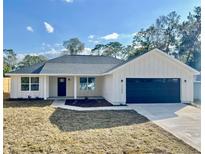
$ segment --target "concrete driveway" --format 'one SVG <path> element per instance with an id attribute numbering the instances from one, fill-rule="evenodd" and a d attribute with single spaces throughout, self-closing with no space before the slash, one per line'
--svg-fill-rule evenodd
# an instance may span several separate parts
<path id="1" fill-rule="evenodd" d="M 133 109 L 137 112 L 143 115 L 164 129 L 177 137 L 182 140 L 186 143 L 200 151 L 201 143 L 201 129 L 200 131 L 201 125 L 200 127 L 201 122 L 201 118 L 200 109 L 192 106 L 183 104 L 181 103 L 174 103 L 170 104 L 129 104 L 128 106 Z"/>

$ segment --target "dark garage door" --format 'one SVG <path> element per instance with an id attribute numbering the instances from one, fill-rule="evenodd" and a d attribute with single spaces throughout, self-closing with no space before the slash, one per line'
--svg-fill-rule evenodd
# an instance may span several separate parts
<path id="1" fill-rule="evenodd" d="M 126 99 L 127 103 L 175 103 L 180 102 L 180 79 L 176 78 L 127 78 L 126 81 Z"/>

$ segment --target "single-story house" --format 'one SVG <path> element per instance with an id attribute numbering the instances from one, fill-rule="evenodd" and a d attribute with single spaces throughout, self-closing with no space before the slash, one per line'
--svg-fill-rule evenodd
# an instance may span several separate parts
<path id="1" fill-rule="evenodd" d="M 102 97 L 111 103 L 115 105 L 129 103 L 156 103 L 189 102 L 193 102 L 193 87 L 194 75 L 200 74 L 199 72 L 169 55 L 158 49 L 154 49 L 138 57 L 128 61 L 123 61 L 112 57 L 106 56 L 78 55 L 66 55 L 37 64 L 14 71 L 7 74 L 11 77 L 11 87 L 10 98 L 27 98 L 29 97 L 34 98 L 38 97 L 46 99 L 64 97 L 76 99 L 80 97 Z"/>

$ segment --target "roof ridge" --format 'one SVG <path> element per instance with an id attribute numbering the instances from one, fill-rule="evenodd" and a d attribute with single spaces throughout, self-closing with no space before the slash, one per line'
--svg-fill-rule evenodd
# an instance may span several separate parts
<path id="1" fill-rule="evenodd" d="M 101 58 L 109 58 L 117 61 L 124 62 L 125 60 L 117 58 L 111 56 L 101 55 L 72 55 L 64 54 L 66 55 L 61 55 L 61 56 L 50 59 L 45 62 L 48 63 L 52 62 L 52 64 L 54 60 L 55 61 L 59 59 L 63 59 L 65 57 L 92 57 L 96 58 L 94 57 L 98 58 L 96 57 Z"/>

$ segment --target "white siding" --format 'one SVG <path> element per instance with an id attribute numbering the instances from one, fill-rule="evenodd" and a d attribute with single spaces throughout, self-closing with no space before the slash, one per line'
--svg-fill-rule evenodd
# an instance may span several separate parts
<path id="1" fill-rule="evenodd" d="M 50 76 L 49 79 L 49 96 L 52 97 L 56 97 L 57 95 L 57 77 Z"/>
<path id="2" fill-rule="evenodd" d="M 201 82 L 199 81 L 195 81 L 194 84 L 194 99 L 198 101 L 201 100 Z"/>
<path id="3" fill-rule="evenodd" d="M 181 66 L 181 65 L 177 64 L 166 57 L 157 53 L 158 52 L 152 52 L 150 53 L 145 55 L 126 64 L 122 67 L 113 72 L 113 96 L 112 103 L 116 104 L 125 103 L 126 101 L 126 78 L 180 78 L 181 80 L 181 101 L 184 102 L 192 102 L 193 100 L 193 73 Z M 123 83 L 120 81 L 123 80 Z"/>
<path id="4" fill-rule="evenodd" d="M 102 84 L 102 96 L 108 101 L 112 103 L 113 99 L 113 76 L 111 75 L 107 75 L 103 77 Z"/>
<path id="5" fill-rule="evenodd" d="M 39 87 L 39 91 L 21 91 L 21 76 L 11 76 L 11 88 L 10 97 L 13 98 L 28 98 L 28 96 L 31 96 L 33 98 L 37 97 L 42 98 L 44 97 L 44 78 L 43 76 L 39 76 Z M 24 76 L 27 77 L 29 76 Z M 34 76 L 37 77 L 38 77 L 38 76 Z"/>

